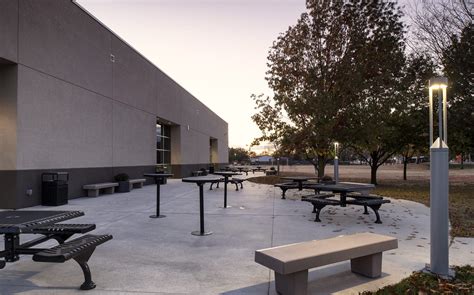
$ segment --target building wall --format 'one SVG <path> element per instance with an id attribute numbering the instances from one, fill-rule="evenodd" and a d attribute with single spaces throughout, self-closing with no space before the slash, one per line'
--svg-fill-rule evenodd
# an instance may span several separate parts
<path id="1" fill-rule="evenodd" d="M 217 138 L 219 142 L 218 158 L 221 164 L 227 163 L 227 123 L 174 81 L 78 6 L 69 0 L 0 0 L 0 76 L 12 79 L 0 82 L 0 147 L 8 152 L 0 156 L 0 179 L 15 178 L 14 193 L 0 196 L 0 208 L 16 208 L 40 204 L 41 173 L 52 170 L 70 172 L 70 198 L 85 195 L 81 188 L 83 184 L 111 181 L 115 174 L 126 171 L 132 178 L 141 177 L 143 173 L 155 171 L 156 151 L 155 125 L 157 117 L 172 124 L 172 169 L 176 177 L 188 176 L 192 170 L 208 166 L 210 157 L 209 138 Z M 25 194 L 29 188 L 34 192 L 30 197 Z"/>

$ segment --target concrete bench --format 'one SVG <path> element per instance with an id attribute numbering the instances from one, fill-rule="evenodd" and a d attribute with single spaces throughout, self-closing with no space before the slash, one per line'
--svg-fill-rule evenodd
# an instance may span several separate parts
<path id="1" fill-rule="evenodd" d="M 308 274 L 309 269 L 339 262 L 350 260 L 352 272 L 372 278 L 381 276 L 382 264 L 382 252 L 398 248 L 398 240 L 392 237 L 369 233 L 360 233 L 356 234 L 321 240 L 316 240 L 260 250 L 255 251 L 255 262 L 263 265 L 271 269 L 275 272 L 275 283 L 277 292 L 284 295 L 295 294 L 301 295 L 307 294 Z"/>
<path id="2" fill-rule="evenodd" d="M 120 185 L 117 183 L 99 183 L 97 184 L 91 184 L 85 185 L 84 184 L 83 189 L 87 191 L 87 196 L 90 197 L 95 197 L 99 196 L 99 191 L 101 191 L 102 190 L 104 194 L 113 194 L 115 191 L 115 187 L 117 187 Z"/>
<path id="3" fill-rule="evenodd" d="M 142 188 L 144 184 L 146 181 L 146 179 L 130 179 L 129 181 L 133 188 Z"/>

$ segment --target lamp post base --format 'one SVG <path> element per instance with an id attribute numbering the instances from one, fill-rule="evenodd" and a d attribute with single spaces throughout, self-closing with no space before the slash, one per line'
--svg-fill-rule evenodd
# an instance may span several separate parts
<path id="1" fill-rule="evenodd" d="M 456 274 L 454 269 L 453 267 L 449 267 L 447 275 L 443 275 L 436 273 L 431 270 L 431 265 L 429 264 L 425 264 L 425 267 L 421 270 L 424 274 L 425 273 L 438 276 L 443 279 L 446 280 L 450 280 L 454 279 Z"/>
<path id="2" fill-rule="evenodd" d="M 164 218 L 167 216 L 165 215 L 152 215 L 148 217 L 152 218 Z"/>

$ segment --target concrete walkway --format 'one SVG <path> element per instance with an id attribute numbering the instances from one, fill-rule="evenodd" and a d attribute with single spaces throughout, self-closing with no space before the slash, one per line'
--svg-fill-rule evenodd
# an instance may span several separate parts
<path id="1" fill-rule="evenodd" d="M 205 213 L 206 230 L 213 231 L 213 235 L 202 237 L 194 236 L 189 233 L 199 228 L 199 209 L 198 186 L 170 179 L 167 185 L 162 186 L 162 213 L 168 216 L 162 219 L 149 219 L 155 208 L 155 186 L 148 186 L 123 194 L 106 195 L 95 198 L 83 198 L 71 200 L 68 205 L 57 207 L 34 207 L 29 210 L 83 210 L 86 216 L 69 221 L 76 223 L 97 223 L 97 229 L 93 233 L 112 233 L 115 239 L 97 248 L 90 261 L 93 278 L 97 285 L 95 290 L 85 292 L 76 290 L 83 280 L 80 268 L 73 260 L 60 264 L 36 263 L 27 256 L 0 271 L 0 294 L 179 294 L 275 294 L 273 275 L 268 269 L 254 262 L 254 250 L 262 248 L 359 232 L 372 232 L 394 236 L 399 239 L 399 249 L 384 254 L 382 278 L 373 280 L 351 273 L 349 261 L 311 270 L 309 277 L 310 294 L 354 294 L 366 290 L 374 290 L 382 286 L 397 282 L 415 270 L 421 269 L 429 260 L 429 209 L 421 204 L 393 199 L 391 204 L 385 204 L 380 211 L 383 224 L 374 224 L 374 214 L 362 215 L 361 207 L 331 208 L 325 209 L 321 215 L 322 223 L 313 222 L 312 206 L 306 202 L 280 199 L 280 189 L 246 182 L 243 190 L 235 191 L 235 186 L 229 185 L 228 203 L 233 208 L 223 209 L 223 187 L 209 191 L 207 184 L 205 191 Z M 455 239 L 451 247 L 451 264 L 474 264 L 473 239 Z M 287 196 L 298 194 L 294 191 L 288 191 Z"/>

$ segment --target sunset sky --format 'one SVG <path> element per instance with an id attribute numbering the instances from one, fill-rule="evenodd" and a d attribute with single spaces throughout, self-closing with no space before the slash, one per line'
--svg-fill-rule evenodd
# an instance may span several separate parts
<path id="1" fill-rule="evenodd" d="M 305 0 L 136 0 L 132 1 L 120 0 L 77 0 L 79 4 L 85 8 L 137 50 L 215 112 L 229 124 L 229 147 L 244 147 L 261 133 L 250 117 L 255 112 L 251 94 L 270 93 L 265 80 L 267 51 L 280 32 L 284 32 L 290 25 L 294 24 L 305 8 Z"/>

